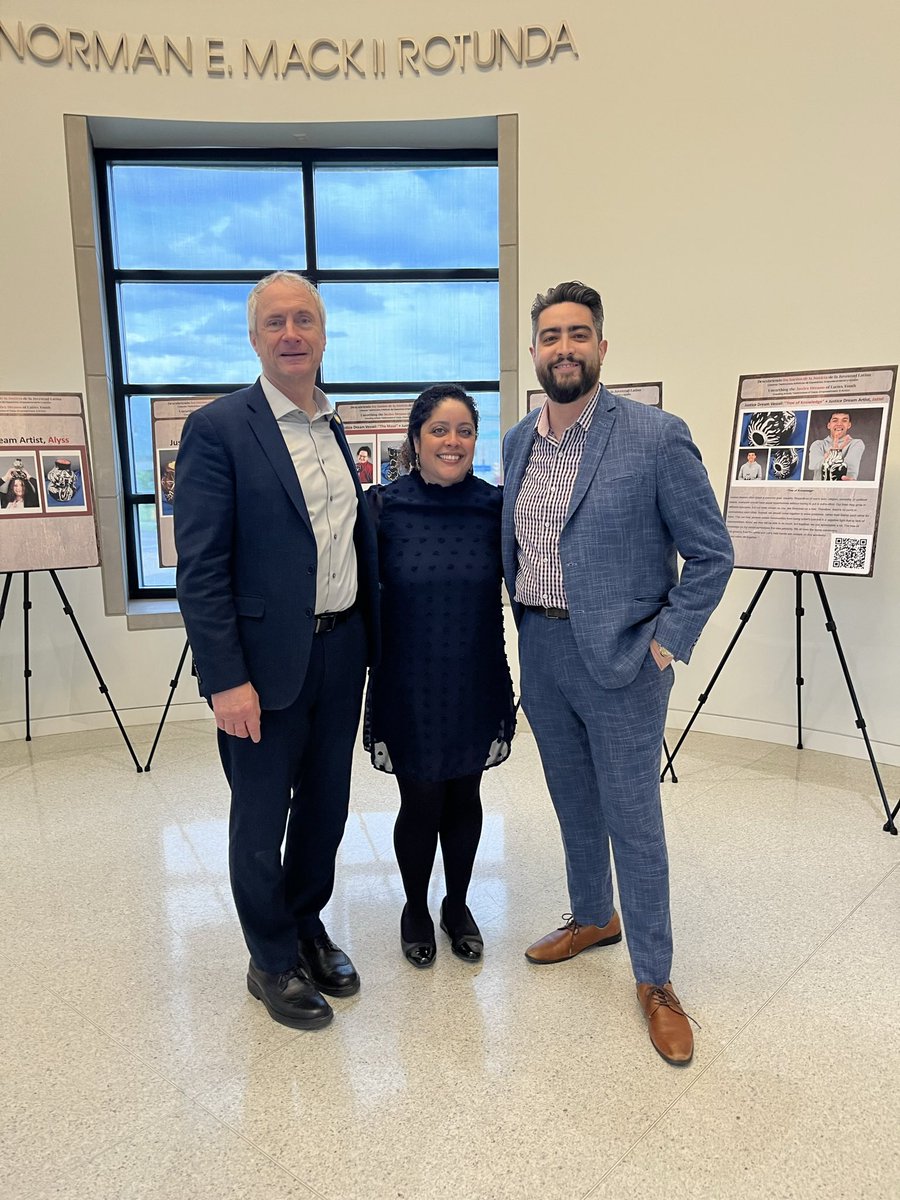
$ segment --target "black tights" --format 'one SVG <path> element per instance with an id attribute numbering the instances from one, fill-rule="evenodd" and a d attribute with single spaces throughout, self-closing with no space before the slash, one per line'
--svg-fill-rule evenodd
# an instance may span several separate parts
<path id="1" fill-rule="evenodd" d="M 438 843 L 440 839 L 446 884 L 445 916 L 451 928 L 465 923 L 466 897 L 482 827 L 482 809 L 479 790 L 482 773 L 436 782 L 428 782 L 397 776 L 401 804 L 394 829 L 394 846 L 407 900 L 402 935 L 411 941 L 431 937 L 433 926 L 428 910 L 427 894 Z"/>

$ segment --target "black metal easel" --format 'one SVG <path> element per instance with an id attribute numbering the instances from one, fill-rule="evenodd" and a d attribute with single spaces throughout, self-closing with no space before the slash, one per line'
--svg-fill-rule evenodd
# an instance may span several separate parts
<path id="1" fill-rule="evenodd" d="M 30 611 L 32 607 L 30 596 L 30 576 L 33 572 L 7 572 L 0 602 L 0 627 L 4 619 L 13 575 L 19 573 L 23 576 L 24 681 L 25 699 L 26 741 L 31 741 L 31 723 L 30 684 L 32 673 L 30 666 Z M 62 601 L 64 614 L 70 619 L 99 685 L 99 690 L 106 700 L 138 773 L 143 772 L 131 742 L 114 705 L 111 696 L 55 570 L 49 568 L 48 572 Z"/>
<path id="2" fill-rule="evenodd" d="M 825 630 L 831 634 L 856 717 L 855 724 L 862 735 L 887 819 L 882 830 L 896 836 L 898 832 L 895 819 L 900 808 L 900 799 L 892 811 L 889 803 L 872 749 L 865 722 L 852 681 L 835 622 L 819 572 L 795 571 L 795 596 L 797 723 L 797 749 L 803 749 L 802 732 L 802 687 L 805 681 L 802 675 L 801 634 L 801 622 L 805 612 L 802 601 L 802 576 L 812 573 L 825 617 Z M 671 772 L 673 782 L 677 782 L 674 772 L 673 762 L 745 628 L 756 605 L 773 575 L 773 569 L 768 569 L 745 612 L 741 613 L 738 627 L 706 688 L 698 698 L 698 704 L 672 752 L 667 755 L 667 764 L 661 775 L 661 782 L 665 781 L 666 773 Z"/>
<path id="3" fill-rule="evenodd" d="M 170 681 L 169 692 L 151 749 L 143 770 L 149 773 L 154 755 L 163 730 L 164 725 L 178 685 L 180 677 L 189 649 L 189 643 L 186 639 L 174 676 Z"/>

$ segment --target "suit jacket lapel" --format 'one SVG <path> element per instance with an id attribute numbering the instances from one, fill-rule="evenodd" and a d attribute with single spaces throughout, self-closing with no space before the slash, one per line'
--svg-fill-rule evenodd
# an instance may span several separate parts
<path id="1" fill-rule="evenodd" d="M 570 521 L 584 497 L 596 473 L 610 436 L 616 417 L 616 408 L 615 397 L 603 386 L 586 439 L 580 464 L 573 489 L 564 525 Z"/>
<path id="2" fill-rule="evenodd" d="M 530 455 L 534 437 L 534 427 L 539 416 L 540 408 L 532 414 L 533 418 L 528 424 L 524 423 L 518 433 L 509 443 L 509 454 L 505 466 L 503 485 L 505 493 L 513 502 L 504 504 L 502 520 L 504 534 L 510 546 L 515 547 L 514 507 Z"/>
<path id="3" fill-rule="evenodd" d="M 247 403 L 247 414 L 250 427 L 272 467 L 302 519 L 312 533 L 312 526 L 292 458 L 262 388 L 258 381 Z"/>

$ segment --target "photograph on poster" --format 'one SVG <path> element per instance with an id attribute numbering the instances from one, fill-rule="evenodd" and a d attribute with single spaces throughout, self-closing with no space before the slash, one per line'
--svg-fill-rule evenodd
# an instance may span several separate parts
<path id="1" fill-rule="evenodd" d="M 375 482 L 375 452 L 376 442 L 374 437 L 370 435 L 352 434 L 347 432 L 347 440 L 361 486 L 365 490 Z"/>
<path id="2" fill-rule="evenodd" d="M 808 458 L 804 478 L 817 482 L 846 484 L 852 482 L 875 484 L 876 464 L 881 460 L 880 449 L 884 411 L 883 407 L 869 408 L 854 405 L 845 409 L 833 406 L 810 415 Z"/>
<path id="3" fill-rule="evenodd" d="M 35 452 L 21 451 L 18 447 L 0 445 L 0 515 L 10 516 L 27 515 L 41 515 L 43 511 L 39 483 L 37 476 L 38 471 Z"/>
<path id="4" fill-rule="evenodd" d="M 736 462 L 736 472 L 735 479 L 741 483 L 765 483 L 768 472 L 768 452 L 763 450 L 758 451 L 746 449 L 739 449 Z"/>
<path id="5" fill-rule="evenodd" d="M 176 471 L 177 449 L 169 448 L 157 451 L 157 496 L 158 512 L 161 517 L 172 517 L 175 493 L 175 477 Z"/>
<path id="6" fill-rule="evenodd" d="M 736 563 L 738 567 L 840 574 L 872 575 L 873 569 L 891 410 L 896 380 L 897 367 L 874 367 L 774 375 L 742 376 L 739 382 L 725 506 L 726 522 L 735 547 Z"/>
<path id="7" fill-rule="evenodd" d="M 52 450 L 39 452 L 41 474 L 43 479 L 48 515 L 66 512 L 88 512 L 83 461 L 83 449 L 67 446 L 64 455 Z"/>

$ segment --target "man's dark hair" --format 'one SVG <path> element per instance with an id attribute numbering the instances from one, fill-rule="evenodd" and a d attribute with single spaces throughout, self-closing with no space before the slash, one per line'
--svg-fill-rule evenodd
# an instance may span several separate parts
<path id="1" fill-rule="evenodd" d="M 537 327 L 540 314 L 550 306 L 563 303 L 574 303 L 584 305 L 590 309 L 598 339 L 602 341 L 604 316 L 602 301 L 599 292 L 579 281 L 575 280 L 561 283 L 551 288 L 545 293 L 536 296 L 531 309 L 532 329 L 532 345 L 536 345 Z"/>
<path id="2" fill-rule="evenodd" d="M 458 400 L 465 404 L 471 414 L 476 434 L 477 434 L 479 417 L 475 400 L 458 384 L 437 384 L 425 389 L 414 402 L 409 417 L 407 436 L 400 453 L 401 460 L 408 469 L 414 469 L 416 462 L 415 439 L 419 438 L 422 427 L 441 402 L 447 399 Z"/>

